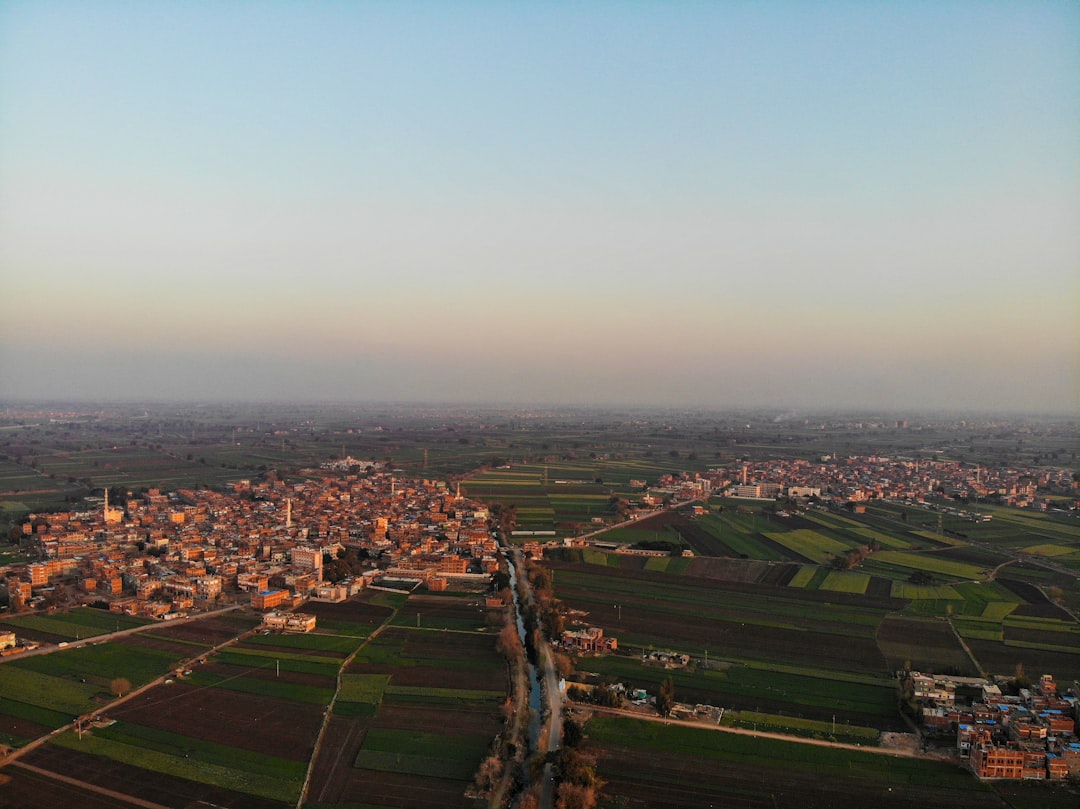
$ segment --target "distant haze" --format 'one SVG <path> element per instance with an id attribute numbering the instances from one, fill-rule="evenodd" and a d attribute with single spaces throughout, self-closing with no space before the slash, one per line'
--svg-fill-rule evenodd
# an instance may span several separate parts
<path id="1" fill-rule="evenodd" d="M 1066 2 L 818 3 L 593 2 L 589 3 L 64 3 L 0 4 L 0 398 L 517 402 L 725 407 L 737 405 L 895 407 L 1078 412 L 1080 380 L 1080 5 Z"/>

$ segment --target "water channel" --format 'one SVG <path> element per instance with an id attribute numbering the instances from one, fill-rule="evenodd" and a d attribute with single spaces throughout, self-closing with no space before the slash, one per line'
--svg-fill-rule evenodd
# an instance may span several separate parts
<path id="1" fill-rule="evenodd" d="M 526 660 L 529 682 L 529 703 L 530 717 L 528 740 L 528 755 L 537 752 L 538 743 L 542 720 L 542 695 L 540 678 L 536 665 L 526 653 Z M 503 549 L 507 561 L 517 630 L 523 646 L 527 651 L 529 647 L 526 641 L 526 632 L 517 583 L 517 551 Z"/>

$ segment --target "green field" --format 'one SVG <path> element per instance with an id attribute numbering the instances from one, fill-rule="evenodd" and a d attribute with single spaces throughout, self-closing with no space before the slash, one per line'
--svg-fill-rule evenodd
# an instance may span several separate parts
<path id="1" fill-rule="evenodd" d="M 149 619 L 139 618 L 88 608 L 79 608 L 67 612 L 50 615 L 40 614 L 10 617 L 0 622 L 0 626 L 16 632 L 27 629 L 47 633 L 72 640 L 84 639 L 125 629 L 157 623 Z"/>
<path id="2" fill-rule="evenodd" d="M 798 718 L 790 716 L 751 711 L 726 711 L 723 716 L 722 724 L 726 726 L 781 733 L 792 735 L 836 741 L 846 743 L 860 743 L 864 745 L 876 745 L 881 733 L 875 728 L 855 726 L 842 722 L 838 725 L 832 722 Z"/>
<path id="3" fill-rule="evenodd" d="M 448 705 L 471 705 L 498 704 L 505 696 L 504 692 L 498 691 L 417 686 L 404 686 L 388 685 L 384 691 L 384 698 L 388 701 L 409 702 Z"/>
<path id="4" fill-rule="evenodd" d="M 52 744 L 79 752 L 100 756 L 147 770 L 276 800 L 297 799 L 304 777 L 282 777 L 281 771 L 275 772 L 272 765 L 276 760 L 265 759 L 257 772 L 250 770 L 251 757 L 239 757 L 240 751 L 228 747 L 229 753 L 223 760 L 202 760 L 179 752 L 163 752 L 148 745 L 145 738 L 126 738 L 122 741 L 96 734 L 84 734 L 81 740 L 74 732 L 69 731 L 51 740 Z M 241 769 L 237 764 L 248 764 L 250 769 Z"/>
<path id="5" fill-rule="evenodd" d="M 346 653 L 351 652 L 359 646 L 360 642 L 355 635 L 343 636 L 314 633 L 306 634 L 275 634 L 270 636 L 254 635 L 244 640 L 244 645 L 263 645 L 277 647 L 283 647 L 300 650 L 339 652 Z M 320 620 L 320 628 L 324 622 Z"/>
<path id="6" fill-rule="evenodd" d="M 798 556 L 819 564 L 826 564 L 833 558 L 842 555 L 855 546 L 829 537 L 819 532 L 807 529 L 800 529 L 784 532 L 768 532 L 763 535 L 792 551 Z"/>
<path id="7" fill-rule="evenodd" d="M 887 677 L 839 678 L 831 673 L 791 667 L 785 669 L 735 664 L 714 664 L 708 669 L 669 669 L 643 664 L 637 657 L 609 656 L 582 662 L 582 668 L 610 682 L 622 682 L 629 688 L 643 688 L 654 695 L 663 681 L 670 677 L 675 685 L 677 699 L 710 704 L 718 706 L 786 704 L 792 718 L 800 708 L 808 715 L 821 715 L 834 710 L 843 717 L 876 718 L 879 722 L 891 720 L 896 710 L 896 683 Z"/>
<path id="8" fill-rule="evenodd" d="M 341 678 L 341 688 L 338 696 L 340 701 L 377 704 L 381 701 L 390 679 L 390 675 L 374 674 L 362 674 L 344 673 Z"/>
<path id="9" fill-rule="evenodd" d="M 957 579 L 977 580 L 985 578 L 986 570 L 977 566 L 958 562 L 953 562 L 933 555 L 896 551 L 880 551 L 871 557 L 875 565 L 887 565 L 915 570 L 926 571 Z"/>
<path id="10" fill-rule="evenodd" d="M 6 663 L 0 666 L 0 694 L 6 699 L 44 708 L 68 715 L 68 721 L 96 707 L 95 698 L 104 690 L 96 683 L 83 683 L 65 676 L 54 676 Z"/>
<path id="11" fill-rule="evenodd" d="M 175 653 L 126 645 L 121 642 L 109 642 L 70 649 L 11 661 L 8 666 L 58 678 L 66 678 L 95 684 L 106 690 L 114 678 L 125 678 L 136 688 L 168 672 L 181 661 Z"/>
<path id="12" fill-rule="evenodd" d="M 818 589 L 837 592 L 857 594 L 864 594 L 870 582 L 870 576 L 863 573 L 844 571 L 830 571 Z"/>
<path id="13" fill-rule="evenodd" d="M 764 738 L 756 738 L 679 725 L 670 725 L 618 717 L 594 717 L 585 728 L 592 741 L 697 758 L 759 763 L 764 766 L 780 766 L 821 777 L 850 778 L 854 772 L 858 779 L 872 782 L 878 786 L 919 784 L 944 789 L 974 791 L 979 789 L 978 783 L 966 772 L 955 766 L 939 762 L 876 755 Z"/>
<path id="14" fill-rule="evenodd" d="M 429 776 L 466 781 L 471 779 L 479 761 L 489 749 L 491 740 L 485 737 L 456 734 L 420 733 L 411 731 L 376 727 L 369 731 L 354 764 L 358 768 L 406 774 Z"/>

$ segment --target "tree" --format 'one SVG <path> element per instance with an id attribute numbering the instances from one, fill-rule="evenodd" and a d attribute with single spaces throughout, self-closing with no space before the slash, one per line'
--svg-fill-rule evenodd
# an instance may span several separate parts
<path id="1" fill-rule="evenodd" d="M 475 781 L 477 788 L 483 791 L 492 789 L 496 783 L 502 771 L 502 763 L 497 756 L 488 756 L 481 764 L 476 774 Z"/>
<path id="2" fill-rule="evenodd" d="M 565 628 L 564 620 L 556 604 L 544 610 L 541 616 L 541 620 L 545 634 L 550 640 L 557 640 L 562 634 Z"/>
<path id="3" fill-rule="evenodd" d="M 565 679 L 573 673 L 574 669 L 574 664 L 570 657 L 560 652 L 555 652 L 554 659 L 557 672 L 561 678 Z"/>
<path id="4" fill-rule="evenodd" d="M 131 690 L 132 687 L 130 681 L 125 678 L 119 677 L 112 680 L 110 684 L 110 691 L 118 697 L 122 697 Z"/>
<path id="5" fill-rule="evenodd" d="M 592 809 L 596 806 L 597 798 L 595 789 L 577 784 L 567 783 L 561 783 L 558 788 L 557 793 L 556 809 Z"/>
<path id="6" fill-rule="evenodd" d="M 672 678 L 669 676 L 661 685 L 656 700 L 656 705 L 658 713 L 662 716 L 668 716 L 673 708 L 675 701 L 675 690 Z"/>
<path id="7" fill-rule="evenodd" d="M 575 720 L 569 717 L 565 717 L 563 721 L 563 731 L 562 740 L 564 745 L 568 747 L 577 747 L 582 741 L 584 736 L 582 728 Z"/>
<path id="8" fill-rule="evenodd" d="M 497 642 L 497 650 L 506 657 L 512 661 L 519 663 L 523 661 L 524 655 L 524 649 L 519 636 L 515 625 L 511 623 L 507 623 L 500 631 Z"/>

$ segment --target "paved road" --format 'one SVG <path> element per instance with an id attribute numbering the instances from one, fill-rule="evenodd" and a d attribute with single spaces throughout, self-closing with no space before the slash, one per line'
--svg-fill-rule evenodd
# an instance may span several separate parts
<path id="1" fill-rule="evenodd" d="M 546 638 L 541 641 L 539 653 L 542 671 L 543 696 L 546 713 L 545 725 L 547 742 L 546 753 L 552 753 L 561 747 L 563 695 L 559 687 L 559 677 L 556 670 L 554 652 Z M 549 763 L 544 767 L 541 800 L 541 809 L 550 809 L 554 802 L 553 766 Z M 541 735 L 542 739 L 544 735 L 543 729 Z"/>

